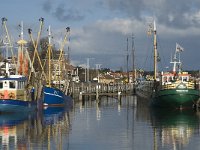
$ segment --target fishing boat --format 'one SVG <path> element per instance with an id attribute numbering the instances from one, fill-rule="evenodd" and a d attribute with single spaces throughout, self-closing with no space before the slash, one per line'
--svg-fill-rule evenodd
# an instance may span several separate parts
<path id="1" fill-rule="evenodd" d="M 27 78 L 21 75 L 7 75 L 5 76 L 0 76 L 0 112 L 11 112 L 32 111 L 37 109 L 37 103 L 35 99 L 33 98 L 31 98 L 31 93 L 28 89 L 27 82 Z"/>
<path id="2" fill-rule="evenodd" d="M 181 66 L 182 64 L 180 60 L 180 52 L 184 49 L 178 44 L 176 44 L 176 48 L 174 56 L 171 62 L 169 62 L 173 64 L 173 68 L 172 72 L 162 72 L 160 77 L 160 81 L 158 87 L 155 87 L 155 96 L 153 101 L 153 105 L 162 106 L 172 107 L 179 108 L 187 107 L 191 107 L 196 104 L 196 103 L 199 98 L 200 93 L 195 82 L 195 79 L 187 72 L 182 71 L 182 67 Z M 179 58 L 176 58 L 178 54 Z"/>
<path id="3" fill-rule="evenodd" d="M 143 96 L 149 99 L 152 106 L 161 107 L 174 108 L 178 108 L 182 109 L 183 108 L 188 107 L 192 108 L 192 106 L 196 105 L 197 102 L 199 98 L 199 91 L 196 86 L 194 78 L 187 72 L 183 72 L 180 66 L 181 66 L 180 57 L 180 52 L 184 50 L 183 49 L 180 45 L 176 45 L 176 49 L 174 57 L 172 61 L 170 62 L 173 64 L 173 68 L 172 72 L 167 72 L 158 74 L 157 67 L 157 61 L 158 57 L 157 50 L 157 38 L 156 34 L 157 34 L 155 21 L 154 20 L 153 29 L 150 31 L 154 33 L 154 73 L 153 80 L 148 81 L 144 81 L 139 84 L 137 88 L 137 92 L 135 93 L 140 93 L 137 95 Z M 179 58 L 176 58 L 178 54 Z"/>
<path id="4" fill-rule="evenodd" d="M 53 81 L 56 81 L 52 79 L 52 67 L 51 52 L 52 50 L 51 37 L 52 39 L 51 34 L 50 25 L 48 31 L 49 31 L 48 38 L 49 42 L 48 47 L 48 81 L 47 85 L 44 85 L 43 90 L 43 105 L 46 106 L 62 106 L 66 105 L 67 101 L 71 100 L 71 97 L 66 94 L 67 92 L 67 88 L 63 88 L 64 85 L 67 85 L 67 81 L 63 83 L 65 80 L 61 79 L 57 80 L 59 82 L 56 82 L 61 84 L 54 84 L 55 82 Z M 60 51 L 60 55 L 58 60 L 59 64 L 58 66 L 60 67 L 61 58 L 63 57 L 63 51 L 64 45 L 63 43 L 63 46 Z M 66 34 L 64 39 L 64 44 L 67 39 L 67 34 Z M 59 69 L 59 76 L 61 76 L 60 73 L 61 71 L 65 71 L 60 69 Z M 69 28 L 67 28 L 67 33 L 69 32 Z"/>
<path id="5" fill-rule="evenodd" d="M 23 73 L 18 73 L 20 67 L 15 67 L 17 66 L 11 57 L 8 57 L 8 51 L 11 44 L 10 43 L 10 39 L 8 34 L 7 32 L 7 36 L 5 36 L 4 42 L 5 48 L 6 56 L 5 56 L 0 68 L 1 72 L 0 81 L 0 112 L 21 112 L 32 111 L 37 109 L 37 102 L 34 95 L 33 91 L 29 85 L 28 86 L 27 78 L 24 74 L 26 71 L 26 69 L 23 70 Z M 23 36 L 21 36 L 22 39 L 18 41 L 19 47 L 19 51 L 17 52 L 21 52 L 24 53 L 22 49 L 25 42 L 25 40 L 23 40 Z M 2 20 L 3 24 L 6 28 L 6 23 L 5 25 L 6 20 L 4 17 Z M 18 57 L 18 61 L 22 61 Z"/>

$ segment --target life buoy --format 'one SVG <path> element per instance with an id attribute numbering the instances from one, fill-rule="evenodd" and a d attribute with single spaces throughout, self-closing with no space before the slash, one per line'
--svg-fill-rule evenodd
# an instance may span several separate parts
<path id="1" fill-rule="evenodd" d="M 15 98 L 15 94 L 11 92 L 10 94 L 9 92 L 9 97 L 10 99 L 14 99 Z"/>
<path id="2" fill-rule="evenodd" d="M 0 93 L 0 99 L 3 99 L 4 98 L 4 94 L 2 93 Z"/>

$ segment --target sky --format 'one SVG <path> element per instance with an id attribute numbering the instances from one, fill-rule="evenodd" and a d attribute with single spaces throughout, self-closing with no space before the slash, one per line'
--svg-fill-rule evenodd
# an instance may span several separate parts
<path id="1" fill-rule="evenodd" d="M 127 63 L 126 59 L 128 54 L 129 58 L 128 65 L 128 70 L 132 70 L 132 45 L 134 45 L 135 55 L 135 68 L 140 69 L 149 70 L 153 70 L 153 36 L 148 36 L 147 31 L 150 23 L 155 19 L 156 23 L 158 44 L 158 52 L 161 59 L 159 64 L 159 68 L 161 71 L 167 68 L 171 69 L 170 58 L 174 54 L 176 43 L 180 44 L 185 50 L 181 53 L 181 59 L 184 70 L 199 70 L 200 68 L 200 10 L 200 0 L 195 0 L 191 1 L 185 0 L 102 0 L 13 0 L 1 0 L 0 9 L 0 18 L 5 17 L 8 19 L 7 24 L 10 35 L 13 37 L 13 42 L 16 42 L 20 33 L 19 25 L 22 20 L 24 24 L 24 37 L 29 41 L 27 29 L 32 28 L 35 39 L 39 30 L 39 23 L 38 19 L 43 16 L 44 20 L 44 27 L 42 32 L 42 36 L 47 36 L 48 32 L 46 30 L 50 24 L 53 37 L 54 37 L 53 41 L 59 46 L 64 36 L 65 30 L 66 27 L 70 27 L 70 40 L 65 48 L 69 46 L 70 48 L 70 57 L 71 63 L 75 66 L 86 66 L 88 58 L 89 62 L 90 68 L 95 68 L 96 64 L 100 64 L 101 68 L 109 68 L 113 70 L 127 70 Z"/>

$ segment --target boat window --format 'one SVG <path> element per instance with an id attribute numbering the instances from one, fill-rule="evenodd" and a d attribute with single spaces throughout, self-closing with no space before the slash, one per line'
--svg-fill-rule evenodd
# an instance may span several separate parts
<path id="1" fill-rule="evenodd" d="M 16 88 L 20 89 L 21 82 L 19 80 L 18 85 L 18 87 Z"/>
<path id="2" fill-rule="evenodd" d="M 182 81 L 188 81 L 188 78 L 186 77 L 181 78 L 184 80 Z"/>
<path id="3" fill-rule="evenodd" d="M 9 84 L 9 88 L 15 88 L 15 81 L 10 81 Z"/>
<path id="4" fill-rule="evenodd" d="M 24 88 L 24 82 L 22 82 L 22 84 L 21 88 Z"/>
<path id="5" fill-rule="evenodd" d="M 21 89 L 22 87 L 22 82 L 20 80 L 18 83 L 18 89 Z"/>
<path id="6" fill-rule="evenodd" d="M 0 82 L 0 89 L 3 88 L 3 82 Z"/>
<path id="7" fill-rule="evenodd" d="M 23 89 L 25 84 L 25 82 L 23 81 L 19 81 L 18 84 L 18 89 Z"/>

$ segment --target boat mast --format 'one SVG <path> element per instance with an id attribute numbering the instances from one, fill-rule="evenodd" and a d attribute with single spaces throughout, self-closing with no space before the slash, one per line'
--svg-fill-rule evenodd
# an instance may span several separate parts
<path id="1" fill-rule="evenodd" d="M 127 77 L 128 81 L 127 81 L 129 84 L 129 69 L 128 68 L 129 64 L 128 63 L 129 59 L 128 46 L 128 36 L 127 39 L 127 55 L 126 59 L 127 63 L 126 66 L 127 64 Z"/>
<path id="2" fill-rule="evenodd" d="M 132 78 L 132 82 L 135 83 L 136 74 L 135 73 L 135 54 L 134 41 L 134 36 L 132 33 L 132 55 L 133 59 L 132 57 L 133 65 L 133 71 Z"/>
<path id="3" fill-rule="evenodd" d="M 154 30 L 153 28 L 154 34 L 154 81 L 156 81 L 157 69 L 157 37 L 156 33 L 157 35 L 156 28 L 156 24 L 154 19 L 154 26 L 153 24 Z"/>
<path id="4" fill-rule="evenodd" d="M 48 86 L 51 87 L 51 46 L 52 48 L 51 41 L 51 32 L 50 27 L 49 25 L 48 34 L 48 42 L 49 40 L 48 49 L 48 73 L 49 71 L 48 76 L 49 74 L 48 79 Z"/>
<path id="5" fill-rule="evenodd" d="M 176 48 L 174 56 L 171 62 L 169 62 L 173 64 L 173 74 L 177 73 L 176 72 L 177 64 L 181 65 L 180 57 L 180 51 L 182 51 L 182 48 L 178 47 L 178 45 L 176 42 Z M 179 55 L 178 57 L 180 58 L 177 58 L 177 52 Z M 179 67 L 179 73 L 181 71 Z"/>
<path id="6" fill-rule="evenodd" d="M 20 28 L 21 26 L 21 31 L 20 35 L 21 39 L 17 42 L 19 46 L 18 51 L 18 66 L 17 70 L 18 68 L 18 72 L 21 76 L 24 72 L 25 75 L 25 70 L 27 70 L 23 67 L 25 67 L 24 64 L 25 60 L 24 59 L 24 46 L 27 42 L 23 39 L 23 22 L 21 22 Z"/>
<path id="7" fill-rule="evenodd" d="M 9 68 L 8 57 L 8 46 L 9 44 L 7 40 L 8 40 L 6 35 L 6 38 L 4 42 L 4 43 L 6 46 L 6 57 L 5 61 L 6 69 L 5 67 L 6 75 L 6 76 L 10 76 Z"/>

